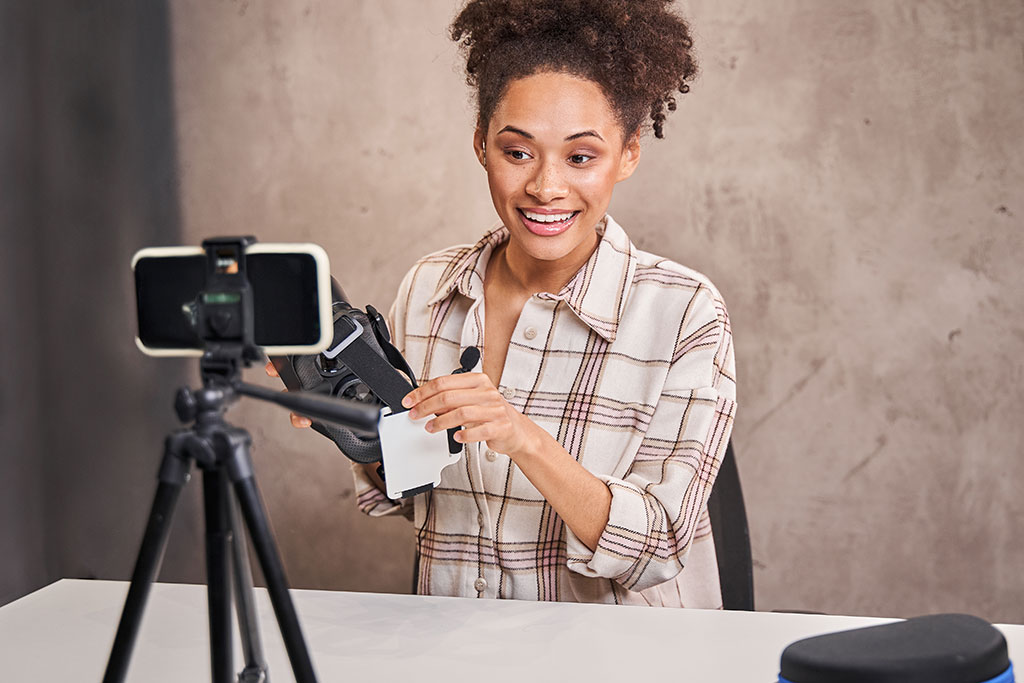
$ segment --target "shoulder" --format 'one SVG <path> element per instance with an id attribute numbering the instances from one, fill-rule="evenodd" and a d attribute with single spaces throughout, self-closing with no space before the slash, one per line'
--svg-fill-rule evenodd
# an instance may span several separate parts
<path id="1" fill-rule="evenodd" d="M 418 259 L 409 270 L 407 275 L 415 273 L 443 273 L 450 270 L 467 259 L 476 247 L 472 244 L 462 244 L 452 246 L 426 255 Z"/>
<path id="2" fill-rule="evenodd" d="M 605 238 L 616 252 L 626 257 L 629 265 L 624 285 L 629 290 L 628 299 L 625 303 L 626 310 L 632 309 L 665 324 L 678 323 L 681 318 L 701 317 L 706 318 L 709 314 L 725 326 L 727 319 L 724 301 L 718 289 L 706 275 L 665 257 L 642 250 L 635 245 L 622 227 L 612 217 L 608 215 L 605 232 Z"/>
<path id="3" fill-rule="evenodd" d="M 635 266 L 631 294 L 641 300 L 648 300 L 661 310 L 677 310 L 685 318 L 713 318 L 720 325 L 728 329 L 728 315 L 723 297 L 710 278 L 698 271 L 664 257 L 634 248 Z"/>
<path id="4" fill-rule="evenodd" d="M 467 256 L 478 246 L 474 244 L 458 244 L 442 249 L 426 255 L 418 259 L 412 268 L 414 269 L 434 265 L 442 265 L 460 261 Z"/>
<path id="5" fill-rule="evenodd" d="M 418 259 L 406 273 L 400 286 L 400 293 L 408 295 L 415 293 L 417 298 L 429 299 L 447 281 L 462 269 L 476 247 L 472 244 L 464 244 L 449 247 L 426 255 Z"/>
<path id="6" fill-rule="evenodd" d="M 639 302 L 646 318 L 659 321 L 651 326 L 665 330 L 666 342 L 672 339 L 671 362 L 675 369 L 672 381 L 677 386 L 713 386 L 725 396 L 735 398 L 735 373 L 731 325 L 722 295 L 710 279 L 702 273 L 666 258 L 635 249 L 636 265 L 630 299 Z M 634 316 L 634 323 L 642 322 Z"/>

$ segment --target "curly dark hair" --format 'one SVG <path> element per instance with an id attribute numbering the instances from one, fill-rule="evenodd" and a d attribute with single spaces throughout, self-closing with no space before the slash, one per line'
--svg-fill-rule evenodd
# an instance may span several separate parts
<path id="1" fill-rule="evenodd" d="M 675 92 L 686 94 L 697 71 L 690 28 L 685 20 L 670 10 L 671 0 L 470 0 L 451 24 L 450 35 L 465 55 L 467 83 L 477 89 L 478 123 L 485 128 L 510 81 L 547 70 L 565 72 L 591 80 L 601 87 L 621 123 L 626 140 L 636 134 L 649 116 L 655 136 L 662 139 L 666 111 L 676 110 Z"/>

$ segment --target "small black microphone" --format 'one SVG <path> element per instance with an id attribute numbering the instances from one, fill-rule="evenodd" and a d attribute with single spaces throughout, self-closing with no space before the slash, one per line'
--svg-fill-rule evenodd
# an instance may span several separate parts
<path id="1" fill-rule="evenodd" d="M 460 368 L 456 369 L 452 374 L 461 374 L 469 372 L 476 366 L 480 359 L 480 350 L 474 346 L 469 346 L 462 353 L 460 359 Z M 463 445 L 454 440 L 455 433 L 463 427 L 452 427 L 447 430 L 449 448 L 449 452 L 454 455 L 461 451 Z"/>
<path id="2" fill-rule="evenodd" d="M 460 368 L 454 371 L 452 374 L 459 374 L 469 372 L 474 368 L 479 361 L 481 354 L 479 349 L 474 346 L 469 346 L 462 352 L 460 359 Z"/>

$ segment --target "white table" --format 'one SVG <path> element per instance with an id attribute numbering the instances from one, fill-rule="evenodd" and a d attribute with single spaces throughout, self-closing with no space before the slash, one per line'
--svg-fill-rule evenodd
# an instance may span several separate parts
<path id="1" fill-rule="evenodd" d="M 658 680 L 770 682 L 776 680 L 780 653 L 786 644 L 805 636 L 885 622 L 874 618 L 765 613 L 727 612 L 424 597 L 417 596 L 293 590 L 293 597 L 320 681 L 388 680 L 393 681 L 625 681 Z M 128 587 L 125 582 L 62 580 L 0 609 L 0 678 L 13 682 L 100 681 Z M 127 679 L 149 683 L 209 681 L 209 657 L 205 585 L 155 584 L 149 599 Z M 257 589 L 257 610 L 273 683 L 294 680 L 266 591 Z M 1001 625 L 1014 661 L 1024 662 L 1024 626 Z M 236 671 L 241 668 L 241 655 L 236 653 Z"/>

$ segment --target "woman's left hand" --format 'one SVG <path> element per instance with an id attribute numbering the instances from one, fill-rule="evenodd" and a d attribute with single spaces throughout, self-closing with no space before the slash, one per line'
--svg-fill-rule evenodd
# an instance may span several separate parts
<path id="1" fill-rule="evenodd" d="M 415 420 L 432 414 L 437 416 L 425 423 L 428 432 L 437 432 L 460 426 L 465 427 L 456 433 L 454 438 L 461 443 L 485 442 L 488 448 L 514 458 L 516 454 L 534 449 L 538 439 L 538 431 L 544 431 L 506 401 L 485 373 L 462 373 L 438 377 L 419 386 L 404 398 L 402 404 L 410 410 L 410 417 Z"/>

